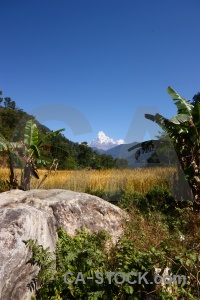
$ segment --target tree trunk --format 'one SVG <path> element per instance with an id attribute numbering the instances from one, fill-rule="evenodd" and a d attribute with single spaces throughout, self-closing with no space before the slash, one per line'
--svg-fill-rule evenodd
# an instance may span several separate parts
<path id="1" fill-rule="evenodd" d="M 31 173 L 31 163 L 29 162 L 27 162 L 24 168 L 23 174 L 22 175 L 21 184 L 20 188 L 25 191 L 28 190 L 30 190 Z"/>

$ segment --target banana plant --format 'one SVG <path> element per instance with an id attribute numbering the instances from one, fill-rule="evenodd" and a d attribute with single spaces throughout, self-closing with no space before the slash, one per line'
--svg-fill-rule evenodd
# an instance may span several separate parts
<path id="1" fill-rule="evenodd" d="M 21 166 L 20 161 L 18 158 L 18 155 L 16 155 L 15 149 L 19 149 L 23 146 L 22 145 L 18 143 L 14 143 L 7 141 L 0 133 L 0 152 L 4 152 L 8 157 L 8 161 L 10 173 L 9 178 L 9 185 L 14 188 L 17 187 L 18 187 L 18 181 L 16 175 L 15 177 L 14 168 L 14 162 Z"/>
<path id="2" fill-rule="evenodd" d="M 23 190 L 29 190 L 30 186 L 31 176 L 33 176 L 38 179 L 39 179 L 38 171 L 36 165 L 37 162 L 44 165 L 48 164 L 48 162 L 40 159 L 40 151 L 41 147 L 45 145 L 48 140 L 60 133 L 63 129 L 48 133 L 41 139 L 39 139 L 39 132 L 36 124 L 34 120 L 30 120 L 25 124 L 24 135 L 24 140 L 19 143 L 12 143 L 7 141 L 4 137 L 0 135 L 0 151 L 5 151 L 8 155 L 9 160 L 10 176 L 10 185 L 13 187 L 18 187 Z M 19 184 L 17 179 L 14 173 L 14 164 L 17 164 L 21 169 L 21 183 Z"/>
<path id="3" fill-rule="evenodd" d="M 145 114 L 145 118 L 157 123 L 168 135 L 170 138 L 176 153 L 185 176 L 187 180 L 192 191 L 192 197 L 194 201 L 200 204 L 200 103 L 198 102 L 194 105 L 190 104 L 190 101 L 182 97 L 174 90 L 170 87 L 168 87 L 167 91 L 171 97 L 177 107 L 177 115 L 176 115 L 170 119 L 168 119 L 157 113 L 158 114 L 153 115 L 149 114 Z M 133 147 L 128 150 L 130 151 L 133 150 Z"/>

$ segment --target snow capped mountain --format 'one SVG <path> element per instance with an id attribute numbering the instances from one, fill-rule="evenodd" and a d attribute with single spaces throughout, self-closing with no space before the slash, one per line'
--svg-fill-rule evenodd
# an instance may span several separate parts
<path id="1" fill-rule="evenodd" d="M 115 140 L 105 135 L 106 134 L 102 131 L 99 131 L 97 138 L 94 139 L 89 145 L 90 147 L 99 149 L 106 150 L 110 149 L 118 145 L 124 144 L 124 140 Z"/>

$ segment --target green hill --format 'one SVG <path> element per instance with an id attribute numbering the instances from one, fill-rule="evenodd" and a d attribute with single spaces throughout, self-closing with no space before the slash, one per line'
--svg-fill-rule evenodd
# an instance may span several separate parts
<path id="1" fill-rule="evenodd" d="M 41 154 L 43 159 L 47 160 L 52 161 L 52 159 L 57 158 L 59 162 L 58 169 L 81 169 L 85 168 L 98 169 L 118 168 L 123 167 L 129 167 L 123 160 L 121 164 L 119 159 L 115 159 L 110 155 L 100 154 L 88 146 L 86 142 L 80 143 L 75 143 L 66 138 L 63 134 L 59 133 L 58 135 L 52 138 L 48 142 L 47 146 L 43 147 Z M 28 120 L 32 119 L 36 122 L 39 132 L 40 137 L 51 131 L 51 130 L 37 121 L 34 116 L 28 114 L 21 109 L 17 107 L 16 103 L 8 97 L 0 98 L 0 133 L 5 139 L 9 141 L 20 142 L 23 138 L 23 134 L 25 125 Z"/>

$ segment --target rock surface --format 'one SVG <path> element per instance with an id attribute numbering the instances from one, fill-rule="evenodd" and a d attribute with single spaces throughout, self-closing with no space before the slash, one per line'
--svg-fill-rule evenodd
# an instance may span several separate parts
<path id="1" fill-rule="evenodd" d="M 95 196 L 83 193 L 79 193 L 67 190 L 54 189 L 50 190 L 34 190 L 28 191 L 14 190 L 0 194 L 0 299 L 5 300 L 30 300 L 31 294 L 27 287 L 27 285 L 31 280 L 38 269 L 26 263 L 31 255 L 22 240 L 34 239 L 39 241 L 37 242 L 45 247 L 49 247 L 53 252 L 57 239 L 57 235 L 56 230 L 60 227 L 64 228 L 70 235 L 74 235 L 76 230 L 84 226 L 92 232 L 98 231 L 103 229 L 109 232 L 114 243 L 123 234 L 123 221 L 125 214 L 121 209 Z"/>

